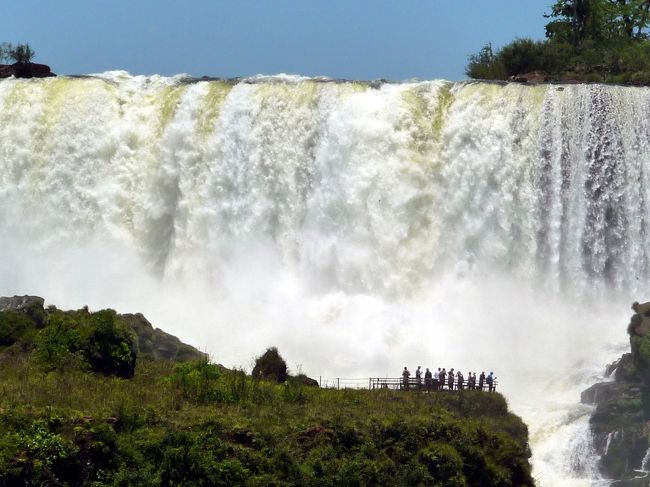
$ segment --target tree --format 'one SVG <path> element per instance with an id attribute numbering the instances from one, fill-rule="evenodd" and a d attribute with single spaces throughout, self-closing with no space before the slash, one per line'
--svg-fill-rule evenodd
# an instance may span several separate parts
<path id="1" fill-rule="evenodd" d="M 5 62 L 11 59 L 10 53 L 13 48 L 13 44 L 6 42 L 2 42 L 4 43 L 0 43 L 0 62 Z"/>
<path id="2" fill-rule="evenodd" d="M 647 38 L 650 25 L 650 0 L 557 0 L 551 8 L 551 14 L 545 14 L 546 18 L 553 19 L 546 26 L 546 35 L 549 40 L 571 42 L 578 50 L 587 39 L 595 42 L 608 41 L 616 41 L 623 42 L 643 39 Z"/>
<path id="3" fill-rule="evenodd" d="M 500 79 L 505 77 L 505 70 L 502 64 L 493 51 L 491 43 L 488 43 L 480 50 L 478 54 L 473 54 L 469 56 L 466 68 L 466 74 L 470 77 L 476 79 Z"/>
<path id="4" fill-rule="evenodd" d="M 22 63 L 30 63 L 35 56 L 36 52 L 32 50 L 28 44 L 20 44 L 15 47 L 9 49 L 9 57 L 17 62 Z"/>

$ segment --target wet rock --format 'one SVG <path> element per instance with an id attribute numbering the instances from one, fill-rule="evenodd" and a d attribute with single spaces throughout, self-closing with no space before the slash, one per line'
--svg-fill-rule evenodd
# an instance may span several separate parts
<path id="1" fill-rule="evenodd" d="M 600 457 L 599 467 L 604 477 L 616 481 L 610 485 L 625 486 L 650 485 L 650 481 L 646 473 L 642 471 L 642 464 L 649 447 L 650 425 L 650 374 L 648 374 L 648 359 L 645 355 L 650 334 L 650 303 L 639 304 L 635 302 L 632 307 L 635 312 L 628 326 L 632 353 L 625 353 L 620 359 L 608 366 L 606 372 L 614 380 L 593 385 L 581 394 L 581 402 L 597 406 L 590 420 L 590 425 L 594 441 L 594 446 Z"/>
<path id="2" fill-rule="evenodd" d="M 542 83 L 547 81 L 548 77 L 547 73 L 540 71 L 531 71 L 531 72 L 519 74 L 515 75 L 510 78 L 510 81 L 518 82 L 523 83 Z"/>
<path id="3" fill-rule="evenodd" d="M 57 76 L 51 70 L 51 68 L 47 65 L 35 63 L 18 63 L 18 62 L 11 65 L 0 65 L 0 78 L 5 78 L 13 76 L 17 78 L 37 78 L 52 77 Z"/>

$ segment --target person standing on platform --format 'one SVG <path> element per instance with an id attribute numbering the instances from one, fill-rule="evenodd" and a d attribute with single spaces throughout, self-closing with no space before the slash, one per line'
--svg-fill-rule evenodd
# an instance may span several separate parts
<path id="1" fill-rule="evenodd" d="M 439 367 L 438 370 L 434 372 L 433 381 L 433 390 L 436 391 L 439 389 L 440 383 L 440 376 L 441 370 Z"/>
<path id="2" fill-rule="evenodd" d="M 421 379 L 422 374 L 421 370 L 421 366 L 418 366 L 416 370 L 415 375 L 417 387 L 418 390 L 421 389 L 422 381 L 422 377 Z"/>
<path id="3" fill-rule="evenodd" d="M 485 374 L 484 371 L 482 371 L 479 377 L 479 390 L 483 390 L 485 378 Z"/>
<path id="4" fill-rule="evenodd" d="M 493 374 L 493 372 L 490 372 L 486 379 L 486 384 L 487 382 L 489 392 L 493 392 L 494 388 L 494 382 L 495 378 Z"/>
<path id="5" fill-rule="evenodd" d="M 403 372 L 402 373 L 403 382 L 402 380 L 404 390 L 408 390 L 409 388 L 409 378 L 411 374 L 410 373 L 410 372 L 405 365 Z"/>
<path id="6" fill-rule="evenodd" d="M 454 388 L 454 370 L 452 367 L 448 373 L 448 378 L 447 376 L 448 382 L 448 388 L 451 392 Z"/>
<path id="7" fill-rule="evenodd" d="M 447 373 L 445 368 L 444 367 L 440 373 L 439 379 L 440 381 L 440 389 L 444 389 L 445 384 L 447 376 Z"/>
<path id="8" fill-rule="evenodd" d="M 429 392 L 432 388 L 432 374 L 428 367 L 427 369 L 426 367 L 424 382 L 425 380 L 425 389 Z"/>

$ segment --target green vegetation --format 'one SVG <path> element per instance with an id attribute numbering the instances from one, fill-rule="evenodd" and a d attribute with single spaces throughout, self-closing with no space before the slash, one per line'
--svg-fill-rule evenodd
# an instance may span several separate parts
<path id="1" fill-rule="evenodd" d="M 545 16 L 549 21 L 546 25 L 546 39 L 542 41 L 527 39 L 517 39 L 494 53 L 490 44 L 483 47 L 480 52 L 469 57 L 465 73 L 473 79 L 503 79 L 536 71 L 549 80 L 570 80 L 638 84 L 650 84 L 650 41 L 648 35 L 650 24 L 650 0 L 557 0 Z"/>
<path id="2" fill-rule="evenodd" d="M 15 46 L 10 43 L 4 42 L 0 44 L 0 62 L 6 62 L 12 59 L 14 62 L 29 63 L 35 57 L 36 53 L 28 44 L 19 44 Z"/>
<path id="3" fill-rule="evenodd" d="M 124 358 L 113 338 L 125 339 L 120 316 L 109 310 L 91 313 L 86 310 L 70 312 L 47 309 L 39 325 L 28 310 L 0 312 L 3 342 L 0 346 L 0 485 L 113 486 L 310 486 L 369 485 L 532 486 L 526 426 L 508 411 L 502 395 L 477 392 L 422 394 L 393 391 L 329 390 L 304 386 L 292 379 L 284 383 L 254 379 L 241 371 L 231 371 L 203 360 L 181 363 L 138 357 L 133 377 L 126 379 L 114 370 L 94 366 L 93 358 L 109 364 Z M 278 351 L 270 348 L 268 352 L 280 359 Z M 91 347 L 89 336 L 99 343 Z"/>

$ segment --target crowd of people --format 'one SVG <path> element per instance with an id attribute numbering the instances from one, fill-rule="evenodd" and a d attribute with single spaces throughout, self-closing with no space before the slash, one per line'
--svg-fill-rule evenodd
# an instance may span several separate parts
<path id="1" fill-rule="evenodd" d="M 417 367 L 414 379 L 411 379 L 411 373 L 405 365 L 402 375 L 402 388 L 408 390 L 411 386 L 421 390 L 433 391 L 446 390 L 482 390 L 486 389 L 490 392 L 494 392 L 496 385 L 496 378 L 492 371 L 487 375 L 482 371 L 477 380 L 476 372 L 468 372 L 467 378 L 463 375 L 461 371 L 455 371 L 453 367 L 448 371 L 444 368 L 439 368 L 432 373 L 428 367 L 422 375 L 421 365 Z"/>

